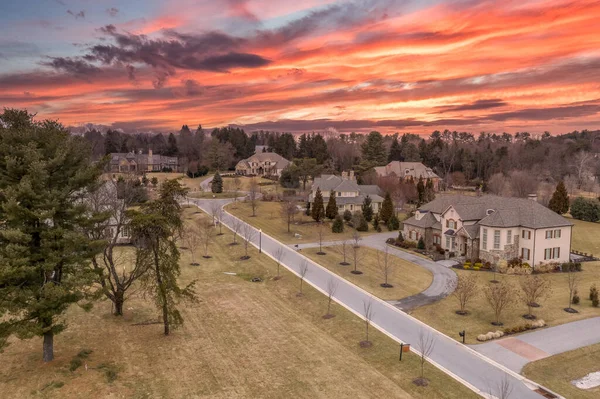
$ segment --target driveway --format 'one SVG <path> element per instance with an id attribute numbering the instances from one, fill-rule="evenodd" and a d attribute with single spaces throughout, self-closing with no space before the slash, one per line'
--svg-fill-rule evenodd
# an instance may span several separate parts
<path id="1" fill-rule="evenodd" d="M 532 390 L 540 388 L 539 385 L 496 363 L 467 346 L 463 345 L 387 303 L 377 298 L 307 258 L 295 250 L 267 235 L 262 233 L 261 244 L 262 252 L 273 258 L 276 251 L 282 248 L 283 252 L 282 264 L 295 274 L 299 275 L 300 266 L 305 264 L 309 267 L 305 277 L 306 282 L 325 294 L 329 282 L 333 280 L 339 285 L 334 300 L 363 319 L 365 303 L 371 303 L 372 325 L 396 341 L 411 344 L 411 350 L 418 354 L 419 336 L 430 335 L 435 339 L 435 347 L 428 360 L 435 366 L 481 395 L 487 394 L 491 387 L 497 387 L 505 381 L 511 385 L 514 398 L 525 399 L 542 399 L 540 395 Z M 189 199 L 206 212 L 210 210 L 211 201 L 217 201 L 224 206 L 231 200 L 215 200 Z M 222 222 L 230 227 L 235 217 L 226 212 Z M 255 247 L 259 248 L 259 235 L 257 230 L 253 229 L 256 233 L 251 242 Z"/>
<path id="2" fill-rule="evenodd" d="M 390 253 L 402 259 L 416 264 L 432 272 L 433 278 L 431 285 L 421 293 L 408 297 L 394 301 L 387 301 L 392 305 L 406 312 L 408 312 L 419 307 L 433 303 L 442 299 L 452 293 L 456 284 L 457 277 L 455 272 L 448 268 L 446 264 L 442 262 L 435 262 L 429 259 L 412 254 L 390 246 L 389 249 Z M 388 238 L 393 238 L 397 237 L 398 232 L 386 232 L 362 237 L 361 245 L 380 250 L 386 245 L 385 242 Z M 305 248 L 318 247 L 319 243 L 309 243 L 305 244 L 298 244 L 298 248 Z M 328 242 L 324 242 L 322 246 L 331 246 L 339 244 L 341 242 L 332 241 Z"/>
<path id="3" fill-rule="evenodd" d="M 528 333 L 493 341 L 487 343 L 470 346 L 475 350 L 516 372 L 519 373 L 527 363 L 565 352 L 595 344 L 600 343 L 600 317 L 577 321 Z"/>

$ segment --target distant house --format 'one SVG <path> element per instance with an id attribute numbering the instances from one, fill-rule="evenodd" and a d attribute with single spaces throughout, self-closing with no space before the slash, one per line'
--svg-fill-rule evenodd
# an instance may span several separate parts
<path id="1" fill-rule="evenodd" d="M 147 154 L 143 154 L 141 151 L 137 152 L 121 153 L 110 153 L 110 172 L 131 173 L 157 172 L 169 170 L 178 172 L 182 172 L 182 166 L 178 157 L 172 157 L 160 155 L 154 155 L 151 149 Z"/>
<path id="2" fill-rule="evenodd" d="M 291 163 L 289 161 L 278 154 L 271 152 L 259 152 L 246 159 L 239 161 L 235 168 L 236 174 L 243 175 L 270 176 L 280 176 L 282 171 Z"/>
<path id="3" fill-rule="evenodd" d="M 326 206 L 330 196 L 334 193 L 340 214 L 346 210 L 353 212 L 360 211 L 365 198 L 368 196 L 371 198 L 374 212 L 378 212 L 383 201 L 379 187 L 375 185 L 361 185 L 357 184 L 353 171 L 348 172 L 342 172 L 342 176 L 330 175 L 324 175 L 314 180 L 309 198 L 309 202 L 312 204 L 318 187 L 320 189 L 324 199 L 324 205 Z"/>
<path id="4" fill-rule="evenodd" d="M 502 260 L 520 258 L 532 265 L 553 262 L 568 262 L 570 258 L 572 227 L 573 223 L 538 203 L 535 195 L 528 199 L 490 196 L 439 195 L 436 199 L 418 209 L 414 216 L 404 221 L 403 235 L 406 240 L 417 241 L 422 237 L 427 248 L 438 245 L 450 252 L 473 259 L 480 258 L 495 264 Z"/>
<path id="5" fill-rule="evenodd" d="M 416 183 L 421 177 L 425 180 L 430 179 L 432 180 L 435 192 L 439 190 L 439 185 L 440 177 L 434 173 L 432 169 L 419 162 L 409 162 L 391 161 L 388 165 L 374 168 L 378 177 L 395 177 L 403 179 L 412 178 Z"/>
<path id="6" fill-rule="evenodd" d="M 107 180 L 100 187 L 85 200 L 92 209 L 96 212 L 108 213 L 108 219 L 102 222 L 101 234 L 101 238 L 117 244 L 131 244 L 131 230 L 129 224 L 130 221 L 126 214 L 127 207 L 123 199 L 119 198 L 118 189 L 118 183 L 112 180 Z"/>

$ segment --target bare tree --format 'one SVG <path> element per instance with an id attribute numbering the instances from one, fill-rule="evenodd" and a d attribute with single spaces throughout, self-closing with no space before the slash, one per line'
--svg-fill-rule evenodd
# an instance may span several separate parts
<path id="1" fill-rule="evenodd" d="M 239 194 L 239 192 L 241 188 L 242 183 L 240 177 L 236 175 L 232 180 L 231 186 L 231 190 L 233 194 L 234 198 L 234 207 L 237 200 L 237 198 Z"/>
<path id="2" fill-rule="evenodd" d="M 191 266 L 196 266 L 200 265 L 196 262 L 196 253 L 198 248 L 201 244 L 202 240 L 202 232 L 197 224 L 190 224 L 184 233 L 183 240 L 186 244 L 187 248 L 190 252 L 191 258 Z"/>
<path id="3" fill-rule="evenodd" d="M 503 311 L 514 304 L 515 291 L 512 285 L 504 280 L 497 284 L 488 284 L 485 289 L 485 295 L 494 313 L 495 320 L 491 325 L 499 326 L 503 325 L 500 320 Z"/>
<path id="4" fill-rule="evenodd" d="M 322 222 L 318 223 L 317 232 L 319 243 L 319 252 L 317 252 L 317 255 L 326 255 L 322 248 L 324 236 L 325 236 L 325 231 L 324 224 L 325 223 Z"/>
<path id="5" fill-rule="evenodd" d="M 258 183 L 255 178 L 252 178 L 250 182 L 249 190 L 248 195 L 248 200 L 250 204 L 252 211 L 252 217 L 256 217 L 256 211 L 258 207 L 259 203 L 260 193 L 260 187 Z"/>
<path id="6" fill-rule="evenodd" d="M 496 173 L 491 176 L 488 180 L 486 185 L 487 191 L 493 194 L 497 195 L 501 195 L 505 192 L 505 188 L 507 184 L 507 181 L 505 177 L 502 173 Z"/>
<path id="7" fill-rule="evenodd" d="M 144 275 L 149 268 L 146 262 L 131 261 L 124 252 L 117 249 L 123 239 L 127 240 L 131 237 L 128 218 L 126 211 L 136 200 L 139 193 L 134 189 L 134 185 L 126 181 L 120 184 L 114 181 L 107 181 L 95 191 L 90 193 L 86 201 L 88 205 L 94 213 L 108 213 L 109 217 L 102 222 L 93 226 L 88 233 L 91 239 L 105 242 L 102 251 L 92 258 L 91 266 L 96 272 L 101 291 L 112 303 L 115 315 L 122 316 L 124 304 L 133 283 Z"/>
<path id="8" fill-rule="evenodd" d="M 363 300 L 363 316 L 365 320 L 366 336 L 365 340 L 360 342 L 360 346 L 364 348 L 371 347 L 373 343 L 369 339 L 369 328 L 371 324 L 372 320 L 374 316 L 374 312 L 372 308 L 372 299 L 370 298 L 367 300 Z"/>
<path id="9" fill-rule="evenodd" d="M 231 228 L 233 235 L 233 241 L 229 244 L 232 245 L 238 245 L 237 238 L 241 230 L 244 223 L 239 219 L 234 217 L 231 221 Z"/>
<path id="10" fill-rule="evenodd" d="M 250 258 L 248 251 L 250 243 L 253 239 L 255 236 L 256 232 L 254 228 L 248 224 L 247 223 L 243 223 L 242 225 L 241 232 L 243 240 L 244 250 L 244 256 L 241 257 L 242 260 L 246 260 Z"/>
<path id="11" fill-rule="evenodd" d="M 349 248 L 348 240 L 342 240 L 339 246 L 334 247 L 337 252 L 343 257 L 343 260 L 339 264 L 343 266 L 347 266 L 351 264 L 347 261 L 347 260 Z"/>
<path id="12" fill-rule="evenodd" d="M 219 228 L 219 232 L 218 234 L 219 236 L 223 235 L 222 230 L 222 222 L 224 215 L 224 211 L 222 207 L 218 207 L 220 208 L 216 211 L 215 217 L 216 215 L 216 223 L 217 223 Z"/>
<path id="13" fill-rule="evenodd" d="M 322 317 L 325 319 L 329 319 L 335 317 L 335 315 L 331 314 L 330 309 L 331 311 L 331 306 L 332 300 L 337 290 L 338 284 L 337 280 L 332 277 L 329 278 L 327 285 L 328 303 L 327 307 L 327 311 L 325 315 Z"/>
<path id="14" fill-rule="evenodd" d="M 291 225 L 294 220 L 295 216 L 299 212 L 298 210 L 296 201 L 292 200 L 288 200 L 281 203 L 281 213 L 282 217 L 286 220 L 287 224 L 287 232 L 290 233 L 291 229 L 290 230 Z"/>
<path id="15" fill-rule="evenodd" d="M 578 286 L 579 280 L 578 276 L 576 275 L 571 267 L 570 266 L 567 275 L 568 273 L 568 279 L 569 301 L 569 306 L 563 310 L 567 311 L 565 312 L 574 313 L 578 313 L 578 311 L 572 307 L 573 302 L 573 298 Z"/>
<path id="16" fill-rule="evenodd" d="M 359 232 L 358 231 L 354 231 L 352 235 L 353 246 L 355 247 L 359 247 L 360 243 L 360 242 L 362 239 Z"/>
<path id="17" fill-rule="evenodd" d="M 308 273 L 308 263 L 304 260 L 303 260 L 299 267 L 300 285 L 300 290 L 297 296 L 303 296 L 303 282 L 305 278 Z"/>
<path id="18" fill-rule="evenodd" d="M 389 248 L 386 244 L 381 251 L 377 251 L 377 260 L 378 266 L 384 280 L 384 283 L 380 284 L 381 287 L 386 288 L 393 288 L 393 285 L 388 282 L 388 280 L 393 270 L 395 261 L 395 257 L 389 253 Z"/>
<path id="19" fill-rule="evenodd" d="M 577 188 L 581 189 L 584 179 L 591 175 L 591 169 L 590 165 L 594 159 L 592 155 L 585 151 L 580 151 L 573 157 L 572 166 L 574 170 L 577 181 Z"/>
<path id="20" fill-rule="evenodd" d="M 418 336 L 417 349 L 420 354 L 419 358 L 420 368 L 420 377 L 414 381 L 417 385 L 424 386 L 428 385 L 428 381 L 424 378 L 424 367 L 426 362 L 430 356 L 434 349 L 435 345 L 435 338 L 433 334 L 429 331 L 425 331 L 424 329 L 420 329 Z"/>
<path id="21" fill-rule="evenodd" d="M 452 296 L 458 301 L 460 309 L 455 313 L 461 315 L 467 315 L 468 311 L 466 310 L 468 303 L 472 301 L 476 296 L 478 291 L 477 280 L 475 274 L 463 275 L 462 274 L 458 276 L 455 287 L 453 281 L 448 281 L 447 285 L 448 291 L 452 292 Z"/>
<path id="22" fill-rule="evenodd" d="M 208 259 L 212 257 L 209 254 L 209 250 L 210 244 L 213 240 L 214 228 L 213 224 L 209 222 L 201 222 L 199 225 L 200 236 L 201 242 L 204 252 L 203 258 Z"/>
<path id="23" fill-rule="evenodd" d="M 521 280 L 521 293 L 520 297 L 527 307 L 528 313 L 522 317 L 532 320 L 537 317 L 532 313 L 532 308 L 540 306 L 539 302 L 543 299 L 548 298 L 551 292 L 551 284 L 549 280 L 536 275 L 530 275 Z"/>
<path id="24" fill-rule="evenodd" d="M 284 250 L 281 246 L 279 247 L 278 247 L 274 254 L 274 256 L 277 262 L 277 276 L 273 280 L 277 280 L 281 279 L 280 272 L 280 267 L 285 254 Z"/>
<path id="25" fill-rule="evenodd" d="M 216 221 L 218 220 L 218 215 L 220 208 L 221 210 L 221 205 L 216 201 L 212 201 L 210 205 L 210 210 L 212 218 L 212 224 L 215 225 L 216 225 Z"/>
<path id="26" fill-rule="evenodd" d="M 353 274 L 359 275 L 364 273 L 362 271 L 358 270 L 358 266 L 359 264 L 362 260 L 364 256 L 362 249 L 360 246 L 352 246 L 352 253 L 354 268 L 351 272 Z"/>
<path id="27" fill-rule="evenodd" d="M 510 173 L 510 187 L 512 195 L 516 197 L 526 198 L 530 194 L 537 193 L 537 189 L 538 183 L 536 177 L 530 173 L 525 171 L 515 170 Z"/>
<path id="28" fill-rule="evenodd" d="M 512 385 L 506 374 L 504 374 L 502 380 L 495 385 L 489 384 L 489 388 L 488 393 L 490 398 L 503 399 L 509 399 L 512 393 L 513 389 Z"/>

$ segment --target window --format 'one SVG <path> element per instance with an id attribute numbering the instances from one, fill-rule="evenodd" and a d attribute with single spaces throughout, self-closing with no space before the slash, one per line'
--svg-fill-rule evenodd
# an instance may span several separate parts
<path id="1" fill-rule="evenodd" d="M 555 230 L 554 231 L 554 238 L 561 238 L 561 230 L 559 229 Z"/>
<path id="2" fill-rule="evenodd" d="M 522 238 L 525 239 L 531 239 L 531 231 L 527 230 L 523 230 L 522 233 Z"/>
<path id="3" fill-rule="evenodd" d="M 545 234 L 545 238 L 547 239 L 551 239 L 553 235 L 553 231 L 551 230 L 547 230 Z"/>
<path id="4" fill-rule="evenodd" d="M 512 241 L 512 230 L 508 230 L 507 233 L 506 237 L 507 237 L 506 239 L 507 245 L 510 245 Z"/>
<path id="5" fill-rule="evenodd" d="M 337 196 L 340 197 L 342 193 L 341 192 L 337 192 Z"/>
<path id="6" fill-rule="evenodd" d="M 434 244 L 442 245 L 441 244 L 441 237 L 439 235 L 435 235 L 434 234 L 433 239 Z"/>
<path id="7" fill-rule="evenodd" d="M 553 255 L 552 253 L 553 259 L 556 259 L 560 258 L 560 247 L 556 247 L 554 248 L 553 249 Z"/>
<path id="8" fill-rule="evenodd" d="M 487 250 L 487 229 L 484 228 L 483 230 L 482 245 L 482 249 Z"/>
<path id="9" fill-rule="evenodd" d="M 530 250 L 527 248 L 522 248 L 521 255 L 522 259 L 525 260 L 529 260 L 530 258 Z"/>
<path id="10" fill-rule="evenodd" d="M 546 260 L 551 259 L 552 255 L 552 249 L 550 248 L 546 248 L 544 252 L 544 260 Z"/>
<path id="11" fill-rule="evenodd" d="M 450 237 L 448 236 L 446 236 L 446 248 L 450 248 Z"/>
<path id="12" fill-rule="evenodd" d="M 494 233 L 494 249 L 500 249 L 500 234 L 501 234 L 500 230 L 495 230 Z"/>
<path id="13" fill-rule="evenodd" d="M 457 222 L 455 220 L 451 219 L 447 219 L 446 222 L 446 227 L 449 228 L 453 229 L 457 229 Z"/>
<path id="14" fill-rule="evenodd" d="M 124 237 L 129 237 L 130 235 L 130 230 L 129 226 L 123 226 L 121 230 L 121 236 Z"/>

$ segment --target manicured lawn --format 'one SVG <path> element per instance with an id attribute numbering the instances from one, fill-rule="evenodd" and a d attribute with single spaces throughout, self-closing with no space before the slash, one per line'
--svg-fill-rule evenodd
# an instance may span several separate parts
<path id="1" fill-rule="evenodd" d="M 230 204 L 226 207 L 227 211 L 254 226 L 261 229 L 266 233 L 287 244 L 314 242 L 319 241 L 317 224 L 313 219 L 306 215 L 301 211 L 295 216 L 295 220 L 290 227 L 290 232 L 287 231 L 287 222 L 285 218 L 281 216 L 281 202 L 267 202 L 259 201 L 255 217 L 252 217 L 252 211 L 249 202 L 239 202 L 236 204 Z M 345 226 L 344 233 L 336 234 L 331 232 L 331 221 L 324 221 L 324 236 L 323 241 L 329 241 L 349 239 L 354 231 L 351 227 Z M 372 234 L 375 232 L 371 229 L 370 231 L 362 234 Z M 295 233 L 300 234 L 301 238 L 295 238 Z"/>
<path id="2" fill-rule="evenodd" d="M 316 255 L 320 248 L 303 248 L 302 253 L 328 269 L 376 296 L 385 300 L 396 300 L 419 293 L 429 287 L 432 281 L 432 273 L 421 267 L 390 255 L 392 269 L 389 274 L 388 282 L 393 288 L 384 288 L 379 285 L 384 282 L 384 277 L 377 261 L 377 254 L 382 255 L 380 251 L 366 247 L 360 247 L 359 252 L 361 259 L 357 269 L 364 273 L 359 275 L 350 273 L 354 268 L 351 245 L 347 245 L 347 261 L 352 265 L 344 266 L 340 265 L 343 259 L 340 246 L 322 248 L 326 255 Z"/>
<path id="3" fill-rule="evenodd" d="M 161 324 L 134 325 L 158 320 L 159 314 L 149 300 L 137 295 L 127 302 L 125 316 L 120 319 L 110 315 L 110 303 L 102 301 L 87 313 L 78 307 L 72 307 L 67 314 L 68 330 L 55 337 L 56 361 L 45 366 L 41 361 L 41 342 L 39 338 L 26 341 L 15 340 L 0 356 L 0 391 L 12 398 L 72 398 L 89 397 L 174 398 L 192 397 L 205 398 L 350 398 L 384 397 L 403 398 L 476 398 L 475 394 L 430 365 L 426 366 L 426 376 L 432 381 L 428 387 L 418 387 L 411 382 L 418 374 L 418 357 L 409 353 L 398 363 L 398 345 L 385 335 L 372 329 L 370 336 L 374 346 L 362 349 L 357 343 L 364 339 L 364 321 L 334 303 L 332 311 L 336 316 L 328 320 L 321 318 L 326 310 L 326 297 L 305 284 L 303 297 L 296 296 L 299 286 L 298 278 L 282 269 L 282 280 L 272 280 L 276 273 L 276 262 L 252 249 L 250 260 L 240 261 L 242 245 L 230 247 L 231 233 L 216 237 L 210 249 L 211 259 L 199 258 L 200 266 L 191 267 L 189 251 L 182 251 L 182 284 L 197 279 L 198 303 L 179 305 L 185 324 L 168 337 L 163 337 Z M 93 351 L 77 370 L 69 371 L 70 362 L 82 348 Z M 197 213 L 195 207 L 185 211 L 188 221 L 207 216 Z M 117 371 L 117 379 L 108 383 L 105 372 L 107 367 Z M 256 275 L 264 281 L 256 283 L 248 281 Z M 238 275 L 228 275 L 223 272 L 234 272 Z"/>
<path id="4" fill-rule="evenodd" d="M 596 344 L 591 346 L 564 353 L 534 362 L 527 364 L 522 373 L 529 378 L 544 385 L 567 398 L 594 399 L 600 397 L 600 387 L 587 390 L 580 389 L 571 384 L 571 381 L 579 379 L 592 372 L 596 372 L 600 371 L 600 344 Z"/>
<path id="5" fill-rule="evenodd" d="M 574 219 L 569 219 L 575 224 L 573 228 L 572 249 L 589 254 L 593 254 L 598 257 L 600 257 L 600 223 L 587 222 Z"/>
<path id="6" fill-rule="evenodd" d="M 458 302 L 454 297 L 450 296 L 434 304 L 414 310 L 411 314 L 426 323 L 452 337 L 458 338 L 458 331 L 467 330 L 467 343 L 479 343 L 475 340 L 478 335 L 499 329 L 489 323 L 494 320 L 492 310 L 483 293 L 482 289 L 493 277 L 492 273 L 458 270 L 457 274 L 475 273 L 478 279 L 479 293 L 468 307 L 470 314 L 466 316 L 456 315 L 455 311 L 459 309 Z M 593 308 L 588 298 L 590 285 L 596 283 L 600 288 L 600 262 L 583 263 L 583 271 L 576 274 L 579 279 L 578 291 L 581 299 L 581 304 L 572 306 L 580 312 L 576 314 L 565 313 L 563 309 L 568 306 L 568 274 L 553 273 L 542 276 L 551 280 L 552 290 L 550 298 L 542 302 L 542 307 L 534 309 L 534 314 L 545 321 L 549 326 L 553 326 L 590 317 L 600 316 L 600 308 Z M 502 320 L 505 327 L 511 328 L 528 322 L 521 316 L 527 313 L 527 307 L 517 298 L 520 291 L 520 282 L 524 277 L 520 276 L 496 274 L 498 280 L 505 279 L 512 283 L 516 289 L 517 304 L 503 312 Z"/>
<path id="7" fill-rule="evenodd" d="M 200 191 L 196 192 L 192 192 L 187 195 L 192 198 L 203 199 L 211 199 L 234 198 L 234 194 L 229 192 L 215 193 L 209 192 L 211 191 L 205 192 Z M 244 195 L 240 193 L 237 197 L 240 197 Z"/>

